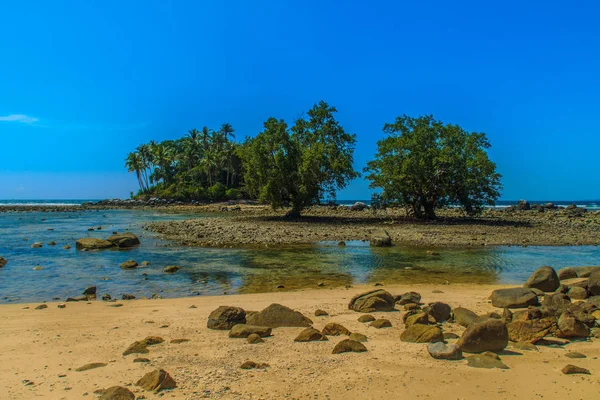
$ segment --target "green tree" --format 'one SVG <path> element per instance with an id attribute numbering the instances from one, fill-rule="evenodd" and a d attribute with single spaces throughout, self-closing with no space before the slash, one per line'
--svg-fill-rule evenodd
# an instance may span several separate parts
<path id="1" fill-rule="evenodd" d="M 409 213 L 418 218 L 435 218 L 435 210 L 443 205 L 454 204 L 462 206 L 468 214 L 477 214 L 485 204 L 492 205 L 499 196 L 501 188 L 500 180 L 501 176 L 496 170 L 496 165 L 488 158 L 487 149 L 491 148 L 485 133 L 469 132 L 457 125 L 444 124 L 429 115 L 413 118 L 404 115 L 396 118 L 395 122 L 384 126 L 383 131 L 388 136 L 378 142 L 378 151 L 374 160 L 369 162 L 365 171 L 371 187 L 383 189 L 382 197 L 384 201 L 393 202 L 408 209 Z"/>
<path id="2" fill-rule="evenodd" d="M 343 188 L 359 174 L 353 168 L 353 155 L 356 139 L 355 135 L 347 133 L 335 118 L 336 109 L 321 101 L 308 111 L 307 115 L 296 120 L 294 125 L 289 131 L 285 121 L 271 118 L 265 122 L 263 131 L 252 139 L 248 139 L 241 154 L 244 168 L 246 186 L 249 193 L 255 195 L 262 201 L 269 203 L 275 208 L 280 207 L 289 202 L 292 208 L 288 216 L 297 217 L 303 209 L 326 198 L 335 198 L 336 191 Z"/>

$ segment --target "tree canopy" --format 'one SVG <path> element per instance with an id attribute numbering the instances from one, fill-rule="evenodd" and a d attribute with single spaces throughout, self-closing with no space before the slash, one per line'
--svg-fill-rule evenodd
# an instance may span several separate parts
<path id="1" fill-rule="evenodd" d="M 347 133 L 335 118 L 336 109 L 322 100 L 308 111 L 306 115 L 296 120 L 290 129 L 285 121 L 269 118 L 264 124 L 264 130 L 255 137 L 247 139 L 241 152 L 245 183 L 245 188 L 250 195 L 270 204 L 275 208 L 290 204 L 292 208 L 290 216 L 298 216 L 303 208 L 326 199 L 335 199 L 336 192 L 344 187 L 359 174 L 353 169 L 353 155 L 356 139 L 356 135 Z"/>
<path id="2" fill-rule="evenodd" d="M 371 188 L 382 189 L 382 198 L 386 202 L 406 207 L 412 215 L 418 218 L 435 218 L 435 210 L 442 206 L 453 204 L 462 206 L 467 213 L 472 214 L 478 213 L 485 204 L 492 205 L 499 196 L 501 187 L 500 180 L 501 176 L 496 170 L 496 165 L 488 157 L 487 150 L 491 146 L 484 133 L 466 131 L 458 125 L 446 124 L 436 120 L 430 115 L 414 118 L 404 115 L 396 118 L 395 122 L 385 124 L 383 130 L 387 137 L 377 142 L 378 150 L 374 160 L 369 162 L 365 169 Z"/>

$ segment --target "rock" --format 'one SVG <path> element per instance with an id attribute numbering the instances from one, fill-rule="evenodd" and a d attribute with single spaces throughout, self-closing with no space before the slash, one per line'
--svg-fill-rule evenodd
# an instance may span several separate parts
<path id="1" fill-rule="evenodd" d="M 128 389 L 124 387 L 118 386 L 113 386 L 103 391 L 102 395 L 99 398 L 99 400 L 135 400 L 135 395 Z"/>
<path id="2" fill-rule="evenodd" d="M 470 367 L 479 368 L 490 368 L 509 369 L 506 365 L 496 358 L 485 355 L 480 354 L 476 354 L 468 357 L 466 359 L 468 363 L 466 364 Z"/>
<path id="3" fill-rule="evenodd" d="M 57 308 L 62 309 L 66 308 L 66 305 L 64 304 L 59 304 L 58 303 Z"/>
<path id="4" fill-rule="evenodd" d="M 369 314 L 365 314 L 367 315 L 362 315 L 358 318 L 358 322 L 365 323 L 366 323 L 370 322 L 375 321 L 376 318 L 373 316 Z"/>
<path id="5" fill-rule="evenodd" d="M 421 302 L 421 296 L 419 293 L 415 292 L 408 292 L 396 297 L 395 302 L 400 305 L 403 305 L 411 303 L 418 304 Z"/>
<path id="6" fill-rule="evenodd" d="M 352 340 L 360 342 L 367 342 L 367 340 L 368 340 L 366 335 L 359 333 L 355 332 L 350 334 L 349 339 Z"/>
<path id="7" fill-rule="evenodd" d="M 362 202 L 356 202 L 350 207 L 351 211 L 362 211 L 368 208 L 368 205 Z"/>
<path id="8" fill-rule="evenodd" d="M 69 245 L 64 245 L 62 248 L 62 249 L 67 250 L 71 249 L 71 246 Z"/>
<path id="9" fill-rule="evenodd" d="M 418 312 L 416 313 L 411 315 L 405 314 L 406 318 L 404 321 L 405 325 L 407 328 L 415 324 L 421 324 L 426 325 L 430 324 L 430 315 L 424 312 Z"/>
<path id="10" fill-rule="evenodd" d="M 257 363 L 253 361 L 247 361 L 242 364 L 241 364 L 240 368 L 243 369 L 249 370 L 250 369 L 264 369 L 269 367 L 269 364 L 263 363 Z"/>
<path id="11" fill-rule="evenodd" d="M 477 320 L 478 317 L 479 316 L 472 311 L 461 307 L 459 307 L 454 309 L 453 313 L 455 322 L 462 326 L 466 328 L 473 322 Z"/>
<path id="12" fill-rule="evenodd" d="M 600 296 L 593 296 L 587 298 L 587 303 L 590 304 L 591 304 L 599 308 L 600 308 Z"/>
<path id="13" fill-rule="evenodd" d="M 412 303 L 408 303 L 403 306 L 404 308 L 404 310 L 409 311 L 416 310 L 420 310 L 421 308 L 418 304 Z"/>
<path id="14" fill-rule="evenodd" d="M 600 328 L 592 328 L 590 331 L 590 337 L 592 337 L 600 339 Z"/>
<path id="15" fill-rule="evenodd" d="M 577 273 L 575 269 L 571 267 L 561 268 L 557 273 L 558 277 L 560 281 L 567 279 L 576 278 L 578 277 Z"/>
<path id="16" fill-rule="evenodd" d="M 561 282 L 561 286 L 565 286 L 568 290 L 569 289 L 573 287 L 577 287 L 582 288 L 587 290 L 587 289 L 589 278 L 573 278 L 569 279 L 566 279 L 562 281 Z M 557 292 L 560 291 L 560 287 L 557 291 Z"/>
<path id="17" fill-rule="evenodd" d="M 480 353 L 486 351 L 499 352 L 505 349 L 508 344 L 508 331 L 506 325 L 500 320 L 492 319 L 482 322 L 471 323 L 458 342 L 463 352 L 474 353 Z"/>
<path id="18" fill-rule="evenodd" d="M 82 293 L 82 294 L 87 296 L 91 295 L 95 296 L 97 291 L 97 290 L 96 286 L 88 286 Z"/>
<path id="19" fill-rule="evenodd" d="M 176 387 L 176 383 L 172 377 L 164 370 L 158 369 L 144 375 L 141 379 L 137 381 L 136 386 L 139 386 L 148 391 L 154 391 L 158 392 L 162 390 L 168 389 L 172 389 Z"/>
<path id="20" fill-rule="evenodd" d="M 316 329 L 312 328 L 313 327 L 308 327 L 303 330 L 293 341 L 300 342 L 320 341 L 324 341 L 328 340 L 323 334 Z"/>
<path id="21" fill-rule="evenodd" d="M 377 289 L 354 296 L 349 303 L 348 308 L 355 311 L 364 313 L 382 311 L 394 311 L 395 303 L 393 296 L 383 289 Z"/>
<path id="22" fill-rule="evenodd" d="M 139 238 L 134 234 L 130 232 L 125 233 L 112 235 L 105 240 L 120 248 L 129 248 L 137 246 L 140 244 Z"/>
<path id="23" fill-rule="evenodd" d="M 542 310 L 536 307 L 531 306 L 525 310 L 517 311 L 512 314 L 511 322 L 526 321 L 538 319 L 542 318 L 543 316 Z"/>
<path id="24" fill-rule="evenodd" d="M 135 298 L 137 297 L 132 294 L 123 294 L 122 296 L 122 300 L 132 300 L 137 299 Z"/>
<path id="25" fill-rule="evenodd" d="M 568 295 L 571 299 L 576 300 L 585 300 L 588 296 L 587 290 L 583 288 L 579 287 L 571 287 L 568 292 Z"/>
<path id="26" fill-rule="evenodd" d="M 447 321 L 452 316 L 452 311 L 451 307 L 447 304 L 440 302 L 429 303 L 430 310 L 429 314 L 433 316 L 436 321 L 441 323 Z"/>
<path id="27" fill-rule="evenodd" d="M 0 257 L 0 268 L 2 268 L 7 265 L 8 261 L 8 260 L 4 259 L 6 258 Z"/>
<path id="28" fill-rule="evenodd" d="M 108 364 L 104 363 L 90 363 L 75 369 L 75 371 L 80 372 L 98 368 L 103 367 L 104 367 Z"/>
<path id="29" fill-rule="evenodd" d="M 249 325 L 267 326 L 272 328 L 285 327 L 307 327 L 312 325 L 312 321 L 299 312 L 279 304 L 272 304 L 260 312 L 245 316 L 246 320 Z"/>
<path id="30" fill-rule="evenodd" d="M 514 321 L 507 324 L 508 334 L 509 340 L 515 342 L 522 342 L 535 343 L 556 330 L 556 320 L 552 317 L 546 318 L 536 320 Z"/>
<path id="31" fill-rule="evenodd" d="M 597 307 L 593 305 L 586 302 L 579 302 L 571 304 L 567 309 L 567 312 L 571 313 L 575 318 L 582 322 L 590 327 L 593 327 L 596 319 L 593 313 L 597 311 Z"/>
<path id="32" fill-rule="evenodd" d="M 172 265 L 164 268 L 163 271 L 165 273 L 175 273 L 181 269 L 179 268 L 181 267 Z"/>
<path id="33" fill-rule="evenodd" d="M 137 267 L 138 265 L 138 263 L 134 260 L 129 260 L 120 264 L 120 268 L 123 269 L 133 269 Z"/>
<path id="34" fill-rule="evenodd" d="M 94 250 L 105 249 L 113 247 L 113 243 L 109 242 L 109 241 L 97 238 L 81 238 L 76 241 L 76 250 Z"/>
<path id="35" fill-rule="evenodd" d="M 34 248 L 39 248 L 43 247 L 43 244 L 40 242 L 36 242 L 34 243 L 29 247 Z"/>
<path id="36" fill-rule="evenodd" d="M 141 357 L 138 357 L 133 360 L 134 363 L 149 363 L 150 361 L 150 359 Z"/>
<path id="37" fill-rule="evenodd" d="M 458 339 L 461 337 L 455 333 L 451 332 L 444 332 L 443 335 L 444 340 L 451 340 Z"/>
<path id="38" fill-rule="evenodd" d="M 564 338 L 583 338 L 589 335 L 590 331 L 587 325 L 575 318 L 571 312 L 566 311 L 562 314 L 558 320 L 558 327 L 557 336 Z"/>
<path id="39" fill-rule="evenodd" d="M 590 374 L 590 371 L 587 369 L 570 364 L 568 364 L 560 371 L 564 374 Z"/>
<path id="40" fill-rule="evenodd" d="M 498 289 L 493 291 L 491 297 L 493 307 L 502 308 L 523 308 L 532 305 L 538 305 L 539 303 L 538 297 L 531 289 L 525 288 L 511 288 L 507 289 Z"/>
<path id="41" fill-rule="evenodd" d="M 49 307 L 45 304 L 42 304 L 35 307 L 36 310 L 40 310 L 48 308 Z"/>
<path id="42" fill-rule="evenodd" d="M 554 292 L 560 285 L 560 281 L 556 272 L 552 267 L 547 266 L 543 266 L 531 274 L 528 280 L 524 283 L 523 288 L 535 288 L 541 290 L 545 292 Z"/>
<path id="43" fill-rule="evenodd" d="M 348 352 L 366 352 L 367 348 L 360 342 L 353 340 L 349 339 L 345 339 L 338 343 L 333 349 L 332 354 L 338 354 Z"/>
<path id="44" fill-rule="evenodd" d="M 346 335 L 350 335 L 351 332 L 346 328 L 340 324 L 331 322 L 333 323 L 331 323 L 327 324 L 322 330 L 322 335 L 333 336 Z"/>
<path id="45" fill-rule="evenodd" d="M 173 344 L 178 344 L 185 343 L 190 341 L 190 339 L 184 338 L 180 338 L 176 339 L 173 339 L 169 342 Z"/>
<path id="46" fill-rule="evenodd" d="M 516 210 L 522 211 L 526 211 L 531 210 L 531 206 L 529 202 L 526 200 L 519 200 L 516 206 L 515 205 Z"/>
<path id="47" fill-rule="evenodd" d="M 569 352 L 565 354 L 565 357 L 575 359 L 582 359 L 587 358 L 584 354 L 577 352 Z"/>
<path id="48" fill-rule="evenodd" d="M 435 343 L 430 343 L 427 347 L 429 354 L 435 359 L 453 360 L 457 360 L 462 358 L 462 352 L 459 346 L 455 344 L 446 344 L 442 342 L 437 342 Z"/>
<path id="49" fill-rule="evenodd" d="M 525 351 L 539 351 L 537 347 L 533 344 L 529 342 L 516 342 L 511 344 L 514 349 Z"/>
<path id="50" fill-rule="evenodd" d="M 317 309 L 315 312 L 315 316 L 319 317 L 320 316 L 326 316 L 330 315 L 325 311 L 320 309 Z"/>
<path id="51" fill-rule="evenodd" d="M 247 337 L 247 341 L 249 344 L 253 344 L 264 343 L 264 340 L 257 334 L 251 334 Z"/>
<path id="52" fill-rule="evenodd" d="M 557 317 L 561 315 L 571 304 L 570 300 L 568 296 L 562 293 L 555 293 L 553 294 L 546 294 L 543 301 L 542 306 L 542 312 L 547 315 L 553 315 Z"/>
<path id="53" fill-rule="evenodd" d="M 55 246 L 56 244 L 56 242 L 55 241 L 52 241 L 48 242 L 48 245 L 51 246 Z"/>
<path id="54" fill-rule="evenodd" d="M 440 328 L 436 326 L 425 325 L 421 324 L 414 324 L 406 329 L 401 335 L 401 341 L 405 342 L 416 343 L 443 342 L 443 336 L 442 332 Z"/>
<path id="55" fill-rule="evenodd" d="M 207 324 L 207 328 L 217 330 L 230 330 L 234 325 L 239 324 L 246 324 L 246 313 L 243 309 L 238 307 L 224 306 L 220 306 L 209 315 Z"/>
<path id="56" fill-rule="evenodd" d="M 262 337 L 267 337 L 271 335 L 272 329 L 266 326 L 260 326 L 245 324 L 237 324 L 232 327 L 229 333 L 229 338 L 246 338 L 252 334 L 256 334 Z"/>
<path id="57" fill-rule="evenodd" d="M 146 341 L 142 340 L 143 341 L 137 341 L 131 344 L 122 354 L 124 356 L 132 354 L 148 354 L 149 352 L 148 348 L 147 347 L 148 345 Z"/>
<path id="58" fill-rule="evenodd" d="M 370 326 L 371 326 L 378 329 L 392 327 L 392 325 L 390 321 L 386 319 L 378 319 L 372 322 L 371 322 Z"/>
<path id="59" fill-rule="evenodd" d="M 591 296 L 596 296 L 600 295 L 600 270 L 597 270 L 590 274 L 588 281 L 588 285 L 587 289 Z"/>
<path id="60" fill-rule="evenodd" d="M 370 235 L 370 245 L 374 247 L 387 247 L 392 246 L 392 240 L 389 234 L 386 230 L 378 230 Z"/>

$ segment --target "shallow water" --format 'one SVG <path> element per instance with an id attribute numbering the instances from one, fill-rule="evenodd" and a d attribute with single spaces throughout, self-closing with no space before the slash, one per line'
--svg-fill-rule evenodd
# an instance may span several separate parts
<path id="1" fill-rule="evenodd" d="M 159 294 L 164 297 L 262 292 L 275 291 L 277 285 L 284 285 L 286 289 L 313 287 L 322 282 L 326 287 L 363 283 L 521 283 L 533 270 L 545 264 L 559 268 L 571 265 L 600 265 L 600 247 L 499 247 L 431 249 L 398 246 L 390 248 L 371 248 L 364 242 L 348 242 L 344 248 L 330 242 L 309 245 L 259 249 L 212 249 L 181 246 L 166 242 L 143 230 L 142 225 L 150 221 L 191 218 L 187 215 L 137 210 L 111 210 L 74 213 L 0 213 L 0 255 L 9 260 L 8 265 L 0 269 L 0 302 L 42 301 L 79 295 L 86 286 L 96 285 L 99 294 L 108 293 L 115 297 L 130 293 L 138 297 Z M 82 237 L 107 237 L 114 231 L 130 230 L 140 236 L 142 244 L 135 249 L 82 252 L 75 250 L 75 239 Z M 129 259 L 152 262 L 151 266 L 130 270 L 121 270 L 118 264 Z M 175 274 L 163 274 L 162 269 L 168 265 L 177 265 L 183 268 Z M 101 231 L 86 231 L 91 226 L 103 226 Z M 43 242 L 43 248 L 29 248 L 35 242 Z M 427 250 L 435 250 L 439 255 L 428 255 Z M 61 248 L 66 244 L 73 246 L 69 251 Z M 56 246 L 46 244 L 55 240 Z M 211 218 L 197 215 L 192 217 Z"/>

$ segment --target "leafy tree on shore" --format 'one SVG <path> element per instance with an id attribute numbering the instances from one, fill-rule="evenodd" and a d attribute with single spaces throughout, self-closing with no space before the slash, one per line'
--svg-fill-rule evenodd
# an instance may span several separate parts
<path id="1" fill-rule="evenodd" d="M 384 201 L 406 207 L 411 214 L 418 218 L 435 218 L 435 210 L 440 207 L 451 204 L 461 205 L 468 214 L 477 214 L 485 204 L 493 205 L 499 196 L 501 187 L 500 180 L 501 176 L 496 170 L 496 165 L 488 158 L 487 149 L 491 148 L 485 133 L 469 132 L 457 125 L 445 124 L 428 115 L 414 118 L 404 115 L 396 118 L 395 122 L 386 124 L 383 129 L 387 137 L 377 142 L 378 150 L 374 160 L 369 162 L 364 172 L 368 172 L 367 178 L 371 181 L 370 187 L 383 189 L 382 196 Z"/>
<path id="2" fill-rule="evenodd" d="M 347 133 L 335 118 L 336 108 L 322 101 L 308 111 L 307 115 L 296 120 L 290 130 L 284 120 L 269 118 L 264 124 L 264 130 L 255 137 L 247 139 L 240 154 L 242 159 L 246 189 L 250 195 L 257 197 L 260 201 L 269 203 L 274 209 L 289 204 L 293 207 L 288 216 L 298 217 L 303 209 L 326 198 L 334 199 L 337 191 L 343 188 L 358 175 L 353 168 L 353 155 L 356 139 L 355 135 Z"/>

